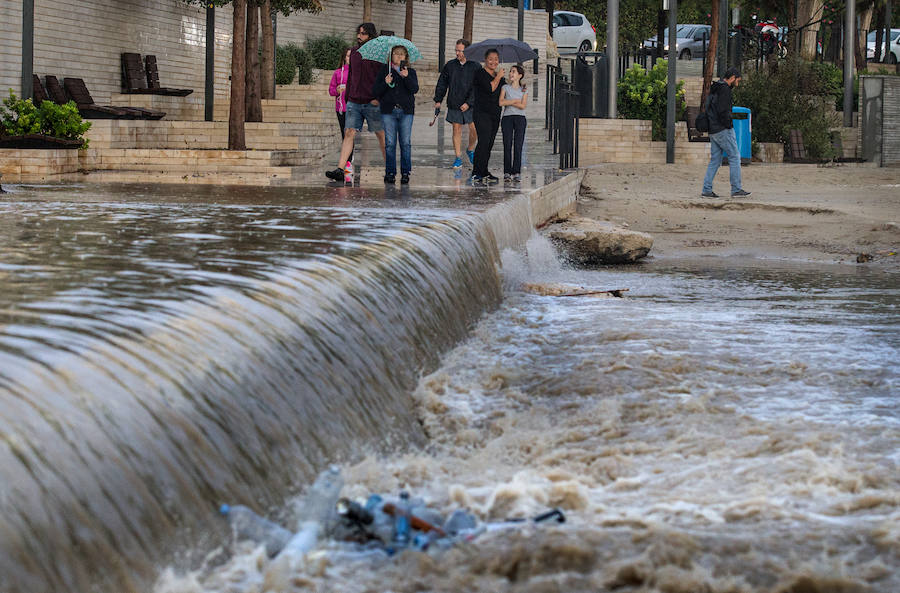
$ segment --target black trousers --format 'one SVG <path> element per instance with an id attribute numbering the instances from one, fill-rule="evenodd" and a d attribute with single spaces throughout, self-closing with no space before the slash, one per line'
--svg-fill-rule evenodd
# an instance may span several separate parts
<path id="1" fill-rule="evenodd" d="M 492 150 L 497 132 L 500 124 L 500 116 L 483 112 L 475 111 L 473 118 L 478 139 L 474 154 L 474 162 L 473 175 L 483 177 L 489 174 L 488 167 L 490 155 Z"/>
<path id="2" fill-rule="evenodd" d="M 342 139 L 343 140 L 345 136 L 345 132 L 346 112 L 336 112 L 337 117 L 341 131 Z M 348 160 L 352 161 L 353 157 L 353 150 L 350 154 Z"/>
<path id="3" fill-rule="evenodd" d="M 527 123 L 526 117 L 522 115 L 508 115 L 501 118 L 501 125 L 504 153 L 504 174 L 516 175 L 521 173 L 522 153 Z"/>

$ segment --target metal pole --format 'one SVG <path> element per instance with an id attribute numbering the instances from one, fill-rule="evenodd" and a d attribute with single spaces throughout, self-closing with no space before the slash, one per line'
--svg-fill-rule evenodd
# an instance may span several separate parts
<path id="1" fill-rule="evenodd" d="M 206 17 L 206 47 L 205 82 L 205 121 L 214 121 L 214 94 L 215 60 L 215 8 L 211 4 L 207 6 Z"/>
<path id="2" fill-rule="evenodd" d="M 34 37 L 34 0 L 23 0 L 22 33 L 22 38 L 21 99 L 33 98 L 33 59 Z"/>
<path id="3" fill-rule="evenodd" d="M 717 51 L 717 62 L 718 76 L 721 77 L 727 68 L 727 53 L 728 31 L 728 0 L 720 0 L 719 13 L 719 28 L 718 33 L 719 37 Z"/>
<path id="4" fill-rule="evenodd" d="M 668 63 L 667 96 L 666 139 L 666 162 L 670 164 L 675 162 L 675 122 L 676 112 L 675 108 L 677 83 L 676 76 L 676 49 L 677 37 L 676 33 L 677 23 L 677 0 L 669 0 L 669 48 Z"/>
<path id="5" fill-rule="evenodd" d="M 852 127 L 853 123 L 853 93 L 854 71 L 854 58 L 855 54 L 854 50 L 856 18 L 855 11 L 855 2 L 849 0 L 846 4 L 844 30 L 844 50 L 843 79 L 844 83 L 843 112 L 843 120 L 844 127 Z"/>
<path id="6" fill-rule="evenodd" d="M 447 0 L 440 0 L 439 5 L 439 29 L 438 52 L 438 70 L 440 70 L 444 65 L 446 61 L 446 54 L 445 50 L 446 44 L 446 32 L 447 10 Z"/>
<path id="7" fill-rule="evenodd" d="M 517 39 L 520 41 L 524 41 L 524 0 L 518 0 L 518 26 Z"/>
<path id="8" fill-rule="evenodd" d="M 619 14 L 619 0 L 608 0 L 607 5 L 608 10 L 607 17 L 607 55 L 609 72 L 608 95 L 608 119 L 615 119 L 617 116 L 617 102 L 618 62 L 618 36 Z"/>

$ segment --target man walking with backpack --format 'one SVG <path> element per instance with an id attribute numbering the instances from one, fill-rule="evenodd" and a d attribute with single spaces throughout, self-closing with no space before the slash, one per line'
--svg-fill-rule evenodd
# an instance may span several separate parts
<path id="1" fill-rule="evenodd" d="M 723 160 L 723 153 L 727 153 L 729 167 L 731 190 L 731 197 L 745 197 L 752 194 L 742 188 L 740 155 L 732 122 L 732 89 L 738 86 L 741 80 L 741 75 L 737 68 L 731 67 L 725 73 L 723 77 L 712 85 L 707 100 L 706 111 L 709 121 L 709 133 L 711 154 L 702 189 L 701 197 L 716 198 L 720 197 L 713 192 L 713 180 Z"/>

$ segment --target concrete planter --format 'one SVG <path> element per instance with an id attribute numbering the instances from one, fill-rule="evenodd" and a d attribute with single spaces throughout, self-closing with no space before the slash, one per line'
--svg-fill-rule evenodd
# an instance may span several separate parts
<path id="1" fill-rule="evenodd" d="M 756 156 L 760 162 L 769 163 L 782 163 L 784 160 L 784 145 L 781 143 L 776 143 L 769 142 L 767 143 L 759 143 L 759 150 Z"/>

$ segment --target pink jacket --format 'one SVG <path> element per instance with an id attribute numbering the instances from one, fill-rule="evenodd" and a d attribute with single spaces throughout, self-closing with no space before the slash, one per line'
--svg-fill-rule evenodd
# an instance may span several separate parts
<path id="1" fill-rule="evenodd" d="M 335 111 L 339 113 L 346 113 L 346 87 L 343 92 L 338 92 L 338 85 L 342 84 L 346 85 L 348 80 L 349 66 L 345 64 L 333 72 L 329 87 L 329 94 L 335 97 Z"/>

